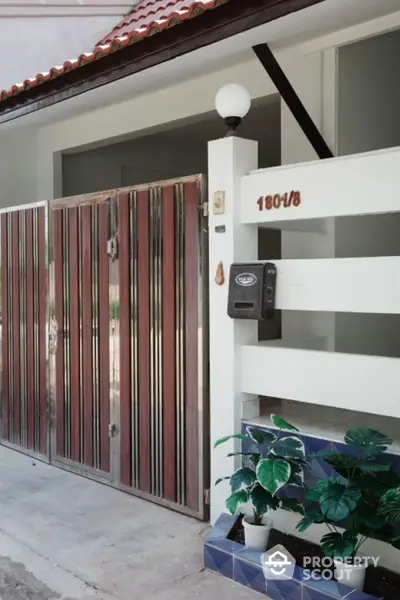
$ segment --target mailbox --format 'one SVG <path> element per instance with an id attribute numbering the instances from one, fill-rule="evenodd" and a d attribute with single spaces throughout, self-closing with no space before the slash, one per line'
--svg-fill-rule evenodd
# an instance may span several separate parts
<path id="1" fill-rule="evenodd" d="M 259 263 L 239 263 L 231 265 L 229 281 L 228 308 L 228 314 L 231 318 L 261 320 L 272 318 L 275 307 L 276 267 L 273 263 Z"/>

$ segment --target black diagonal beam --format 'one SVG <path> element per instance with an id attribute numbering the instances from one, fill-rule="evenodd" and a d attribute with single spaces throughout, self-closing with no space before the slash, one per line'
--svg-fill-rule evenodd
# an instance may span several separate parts
<path id="1" fill-rule="evenodd" d="M 253 47 L 254 52 L 268 74 L 299 125 L 320 159 L 332 158 L 333 154 L 298 96 L 286 76 L 267 44 L 263 43 Z"/>

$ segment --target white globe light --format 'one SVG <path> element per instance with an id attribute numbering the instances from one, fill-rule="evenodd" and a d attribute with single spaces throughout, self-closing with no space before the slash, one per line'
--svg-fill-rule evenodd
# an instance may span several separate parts
<path id="1" fill-rule="evenodd" d="M 224 86 L 217 93 L 215 100 L 215 108 L 219 115 L 224 119 L 231 117 L 244 118 L 250 110 L 251 102 L 250 96 L 246 88 L 238 84 L 232 83 Z"/>

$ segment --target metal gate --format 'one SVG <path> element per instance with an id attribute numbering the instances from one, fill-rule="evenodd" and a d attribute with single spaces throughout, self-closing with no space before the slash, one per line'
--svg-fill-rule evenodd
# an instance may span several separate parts
<path id="1" fill-rule="evenodd" d="M 79 197 L 52 203 L 50 208 L 52 248 L 49 265 L 50 368 L 50 383 L 52 403 L 51 436 L 51 459 L 53 463 L 101 478 L 111 478 L 110 467 L 110 447 L 109 432 L 111 395 L 110 390 L 110 345 L 113 341 L 113 332 L 110 326 L 109 269 L 108 243 L 109 233 L 109 205 L 108 196 L 99 195 L 95 197 Z"/>
<path id="2" fill-rule="evenodd" d="M 50 371 L 51 405 L 51 460 L 54 464 L 106 481 L 122 489 L 200 518 L 207 518 L 204 491 L 208 484 L 208 399 L 207 231 L 203 211 L 203 178 L 195 177 L 57 201 L 50 204 L 52 250 L 49 262 Z"/>
<path id="3" fill-rule="evenodd" d="M 46 205 L 42 203 L 28 207 L 22 207 L 12 211 L 1 211 L 0 220 L 1 252 L 1 415 L 1 437 L 4 444 L 23 449 L 31 454 L 47 457 L 48 451 L 47 387 L 47 335 L 46 331 L 47 279 L 46 254 Z"/>
<path id="4" fill-rule="evenodd" d="M 204 515 L 204 492 L 207 475 L 208 442 L 205 438 L 208 422 L 205 384 L 208 374 L 208 358 L 204 363 L 204 351 L 207 347 L 207 320 L 205 296 L 208 281 L 206 247 L 206 232 L 202 209 L 201 178 L 181 182 L 122 191 L 117 198 L 118 266 L 120 293 L 119 349 L 118 380 L 120 417 L 117 427 L 119 431 L 120 480 L 122 485 L 180 507 L 197 515 Z"/>

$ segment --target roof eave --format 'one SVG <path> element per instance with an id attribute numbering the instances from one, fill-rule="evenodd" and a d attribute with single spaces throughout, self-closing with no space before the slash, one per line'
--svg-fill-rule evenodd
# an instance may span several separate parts
<path id="1" fill-rule="evenodd" d="M 196 17 L 182 22 L 177 25 L 132 44 L 53 79 L 21 92 L 0 102 L 0 124 L 24 116 L 125 77 L 129 76 L 221 40 L 319 3 L 325 0 L 245 0 L 230 0 L 211 10 L 206 11 Z"/>

